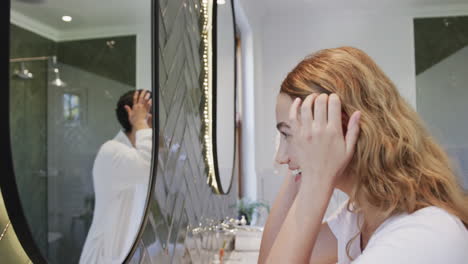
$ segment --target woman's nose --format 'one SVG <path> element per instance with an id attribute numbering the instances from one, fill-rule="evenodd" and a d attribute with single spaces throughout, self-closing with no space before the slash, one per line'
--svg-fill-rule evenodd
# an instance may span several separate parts
<path id="1" fill-rule="evenodd" d="M 289 159 L 287 155 L 284 154 L 286 153 L 281 153 L 279 150 L 276 155 L 276 158 L 275 159 L 277 163 L 282 164 L 287 164 L 289 163 Z"/>

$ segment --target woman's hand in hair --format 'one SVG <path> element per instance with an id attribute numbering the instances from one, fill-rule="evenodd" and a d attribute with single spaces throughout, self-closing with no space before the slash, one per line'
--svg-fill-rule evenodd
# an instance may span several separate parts
<path id="1" fill-rule="evenodd" d="M 298 158 L 298 164 L 302 171 L 302 185 L 307 184 L 327 183 L 334 186 L 338 177 L 343 173 L 353 155 L 359 132 L 359 128 L 360 112 L 356 111 L 351 116 L 348 123 L 346 135 L 343 135 L 341 103 L 339 97 L 335 94 L 328 95 L 324 94 L 311 94 L 302 102 L 298 97 L 293 103 L 290 109 L 289 117 L 293 135 L 292 140 L 292 144 Z"/>
<path id="2" fill-rule="evenodd" d="M 151 107 L 152 101 L 150 97 L 150 93 L 146 91 L 135 91 L 133 98 L 133 106 L 131 107 L 125 104 L 125 108 L 128 113 L 129 121 L 131 123 L 133 130 L 137 130 L 147 128 L 149 127 L 147 121 Z"/>

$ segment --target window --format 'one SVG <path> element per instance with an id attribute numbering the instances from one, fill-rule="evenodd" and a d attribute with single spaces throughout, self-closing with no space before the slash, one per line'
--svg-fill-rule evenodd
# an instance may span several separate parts
<path id="1" fill-rule="evenodd" d="M 72 122 L 72 123 L 81 121 L 80 120 L 80 99 L 79 95 L 69 93 L 65 93 L 64 95 L 63 93 L 63 108 L 64 118 L 66 122 Z"/>

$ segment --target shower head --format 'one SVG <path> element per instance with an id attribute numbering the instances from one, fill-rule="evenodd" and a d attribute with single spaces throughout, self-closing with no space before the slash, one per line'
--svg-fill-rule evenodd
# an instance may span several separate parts
<path id="1" fill-rule="evenodd" d="M 51 82 L 52 85 L 59 87 L 64 87 L 68 85 L 63 81 L 60 79 L 60 75 L 59 70 L 58 68 L 54 68 L 53 70 L 55 75 L 55 79 L 52 81 Z"/>
<path id="2" fill-rule="evenodd" d="M 33 79 L 33 74 L 25 67 L 25 63 L 23 62 L 20 63 L 20 68 L 19 70 L 15 70 L 14 75 L 15 76 L 19 78 L 24 80 L 28 80 Z"/>
<path id="3" fill-rule="evenodd" d="M 53 72 L 55 76 L 54 80 L 50 82 L 53 85 L 59 87 L 66 87 L 67 85 L 67 83 L 61 80 L 60 76 L 60 72 L 58 66 L 58 61 L 57 56 L 52 56 L 52 63 L 54 67 L 53 70 Z"/>

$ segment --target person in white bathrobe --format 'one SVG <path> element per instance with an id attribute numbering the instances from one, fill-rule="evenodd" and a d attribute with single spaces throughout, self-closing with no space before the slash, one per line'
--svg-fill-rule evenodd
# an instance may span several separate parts
<path id="1" fill-rule="evenodd" d="M 102 145 L 95 160 L 93 170 L 93 180 L 95 192 L 95 206 L 93 220 L 84 245 L 79 264 L 121 264 L 130 250 L 142 220 L 150 175 L 152 148 L 152 117 L 150 113 L 152 101 L 150 92 L 139 90 L 125 93 L 119 100 L 116 111 L 118 119 L 123 129 L 112 139 Z"/>

